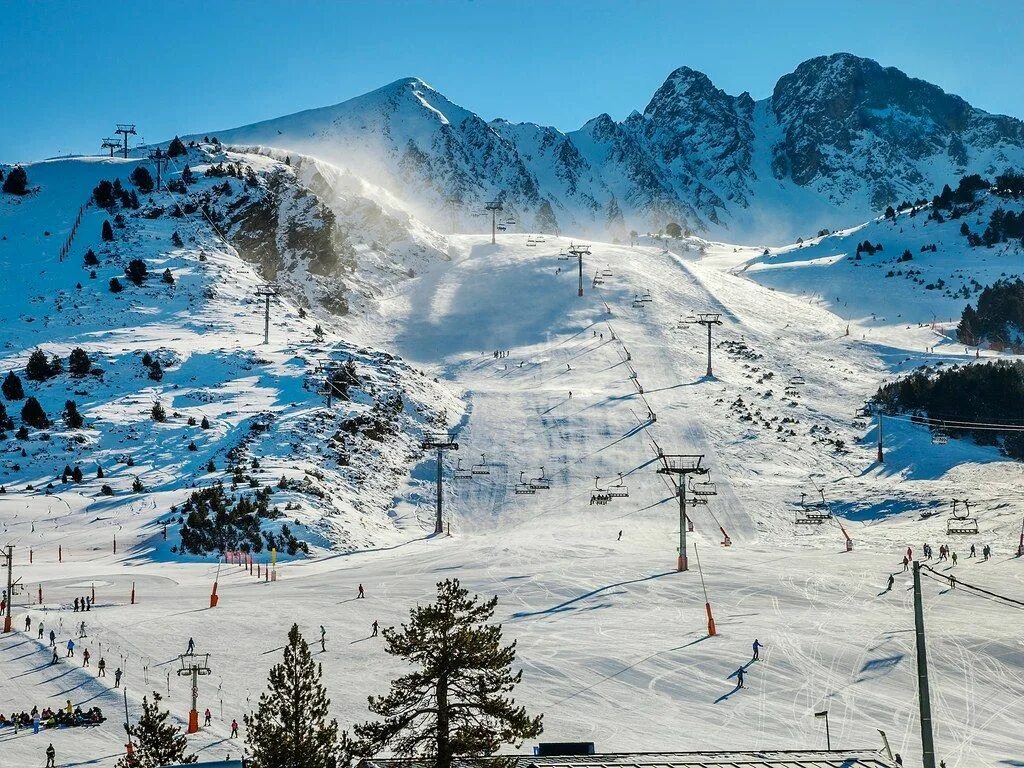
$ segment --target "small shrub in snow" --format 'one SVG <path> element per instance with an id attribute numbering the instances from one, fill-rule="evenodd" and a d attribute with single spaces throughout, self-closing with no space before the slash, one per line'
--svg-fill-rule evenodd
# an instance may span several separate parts
<path id="1" fill-rule="evenodd" d="M 140 479 L 136 476 L 133 481 L 132 488 L 132 493 L 142 493 L 146 490 Z"/>
<path id="2" fill-rule="evenodd" d="M 132 259 L 125 269 L 125 274 L 127 278 L 137 286 L 141 285 L 147 277 L 148 271 L 144 261 L 140 259 Z"/>
<path id="3" fill-rule="evenodd" d="M 43 408 L 35 397 L 29 397 L 26 401 L 21 412 L 21 420 L 25 425 L 41 429 L 48 427 L 50 422 Z"/>
<path id="4" fill-rule="evenodd" d="M 153 420 L 161 423 L 166 421 L 166 412 L 162 405 L 158 400 L 153 405 L 151 411 L 151 416 Z"/>
<path id="5" fill-rule="evenodd" d="M 24 393 L 20 377 L 14 371 L 10 371 L 5 378 L 0 388 L 5 398 L 12 401 L 24 399 Z"/>
<path id="6" fill-rule="evenodd" d="M 158 381 L 162 380 L 164 374 L 161 366 L 158 360 L 153 360 L 149 368 L 148 376 L 151 380 Z"/>
<path id="7" fill-rule="evenodd" d="M 113 293 L 119 293 L 123 291 L 123 287 L 119 280 L 115 277 L 109 281 L 109 290 Z"/>
<path id="8" fill-rule="evenodd" d="M 101 486 L 100 491 L 101 495 L 108 496 L 113 496 L 113 491 L 110 485 L 105 484 Z"/>

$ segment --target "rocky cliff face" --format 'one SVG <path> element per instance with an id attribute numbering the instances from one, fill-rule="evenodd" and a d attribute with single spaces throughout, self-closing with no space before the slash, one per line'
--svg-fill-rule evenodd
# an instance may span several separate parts
<path id="1" fill-rule="evenodd" d="M 489 122 L 450 101 L 418 78 L 408 78 L 342 104 L 219 133 L 220 140 L 263 144 L 302 151 L 334 162 L 389 189 L 419 217 L 443 231 L 449 228 L 454 208 L 459 229 L 481 228 L 473 217 L 487 200 L 501 199 L 520 226 L 617 236 L 629 228 L 660 230 L 671 219 L 698 231 L 735 240 L 779 239 L 864 218 L 893 201 L 929 195 L 951 178 L 970 172 L 989 174 L 1024 164 L 1024 123 L 1014 118 L 988 114 L 930 84 L 864 58 L 842 53 L 811 59 L 780 79 L 771 96 L 757 103 L 747 92 L 734 97 L 717 88 L 706 75 L 683 66 L 672 73 L 643 109 L 618 122 L 605 113 L 569 133 L 530 123 Z"/>

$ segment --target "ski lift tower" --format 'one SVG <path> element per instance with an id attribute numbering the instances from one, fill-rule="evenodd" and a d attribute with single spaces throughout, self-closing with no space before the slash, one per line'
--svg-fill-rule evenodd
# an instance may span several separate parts
<path id="1" fill-rule="evenodd" d="M 120 148 L 121 144 L 118 140 L 110 138 L 105 138 L 102 140 L 101 149 L 109 149 L 109 155 L 112 159 L 115 150 Z"/>
<path id="2" fill-rule="evenodd" d="M 680 572 L 688 570 L 686 543 L 687 519 L 687 502 L 686 491 L 689 475 L 707 475 L 708 469 L 702 466 L 704 455 L 670 454 L 661 454 L 662 467 L 658 468 L 657 473 L 676 476 L 677 493 L 679 500 L 679 550 L 676 570 Z"/>
<path id="3" fill-rule="evenodd" d="M 484 210 L 490 212 L 492 220 L 492 244 L 496 244 L 496 227 L 497 223 L 496 218 L 497 214 L 503 210 L 503 207 L 500 201 L 497 200 L 486 203 Z"/>
<path id="4" fill-rule="evenodd" d="M 692 324 L 698 324 L 706 327 L 707 331 L 707 369 L 706 376 L 709 377 L 713 376 L 712 369 L 711 354 L 712 326 L 723 324 L 720 313 L 698 313 L 693 319 L 688 318 L 681 322 Z"/>
<path id="5" fill-rule="evenodd" d="M 13 580 L 13 545 L 8 545 L 0 549 L 0 557 L 2 557 L 7 571 L 6 604 L 3 619 L 3 630 L 4 634 L 12 632 L 12 604 L 15 593 L 20 591 L 22 587 L 21 579 Z"/>
<path id="6" fill-rule="evenodd" d="M 135 124 L 117 124 L 115 133 L 123 135 L 123 158 L 127 159 L 129 150 L 128 145 L 128 135 L 137 135 Z"/>
<path id="7" fill-rule="evenodd" d="M 277 286 L 273 283 L 267 283 L 256 287 L 256 296 L 265 298 L 265 316 L 264 345 L 269 343 L 270 304 L 271 298 L 279 293 Z"/>
<path id="8" fill-rule="evenodd" d="M 198 701 L 198 677 L 203 676 L 208 676 L 213 673 L 208 664 L 209 654 L 183 654 L 179 655 L 180 665 L 177 675 L 183 677 L 192 676 L 192 707 L 189 713 L 189 722 L 187 730 L 189 734 L 198 732 L 199 728 Z"/>
<path id="9" fill-rule="evenodd" d="M 442 491 L 443 469 L 443 456 L 445 451 L 451 450 L 458 451 L 459 445 L 448 432 L 444 433 L 426 435 L 420 447 L 425 450 L 436 450 L 437 454 L 435 534 L 443 534 L 443 495 Z"/>
<path id="10" fill-rule="evenodd" d="M 568 253 L 572 257 L 578 258 L 579 273 L 578 296 L 581 297 L 584 295 L 583 282 L 583 257 L 591 254 L 590 246 L 585 245 L 571 244 L 568 249 Z"/>

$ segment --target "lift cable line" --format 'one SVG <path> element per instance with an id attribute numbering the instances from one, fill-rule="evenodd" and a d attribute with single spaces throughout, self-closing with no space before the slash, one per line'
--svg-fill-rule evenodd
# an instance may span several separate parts
<path id="1" fill-rule="evenodd" d="M 1002 601 L 1019 608 L 1024 608 L 1024 601 L 1008 597 L 956 579 L 956 589 L 958 590 L 962 588 L 976 592 L 990 599 Z M 929 572 L 926 575 L 948 585 L 950 580 L 949 576 L 941 573 L 930 566 L 926 564 L 921 564 L 921 568 Z"/>
<path id="2" fill-rule="evenodd" d="M 440 534 L 444 532 L 443 519 L 443 458 L 445 450 L 459 451 L 459 445 L 449 433 L 445 432 L 426 435 L 421 444 L 422 450 L 433 450 L 437 452 L 436 461 L 437 465 L 436 478 L 436 503 L 435 534 Z"/>

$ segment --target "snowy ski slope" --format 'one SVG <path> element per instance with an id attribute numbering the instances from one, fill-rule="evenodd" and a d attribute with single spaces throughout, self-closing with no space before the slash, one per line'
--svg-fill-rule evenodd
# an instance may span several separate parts
<path id="1" fill-rule="evenodd" d="M 943 543 L 948 499 L 965 493 L 978 501 L 982 542 L 996 547 L 993 561 L 966 560 L 967 541 L 956 540 L 959 579 L 1020 598 L 1024 593 L 1020 562 L 1011 558 L 1020 524 L 1020 467 L 958 440 L 938 447 L 917 427 L 897 426 L 884 466 L 874 465 L 874 432 L 856 412 L 882 379 L 928 355 L 934 332 L 893 323 L 861 324 L 805 297 L 760 285 L 739 271 L 757 252 L 712 245 L 704 257 L 596 243 L 585 267 L 586 296 L 577 298 L 575 263 L 556 259 L 569 240 L 508 234 L 495 247 L 483 236 L 451 237 L 448 263 L 437 263 L 341 326 L 345 338 L 396 352 L 463 396 L 466 412 L 448 411 L 464 467 L 485 462 L 488 473 L 445 482 L 452 537 L 430 537 L 432 461 L 423 460 L 395 495 L 392 543 L 286 563 L 271 584 L 229 565 L 219 575 L 220 606 L 207 608 L 217 566 L 158 560 L 141 549 L 112 555 L 105 544 L 115 523 L 126 539 L 153 529 L 149 495 L 104 510 L 106 529 L 96 529 L 91 484 L 78 493 L 8 494 L 0 503 L 7 535 L 16 546 L 16 575 L 31 587 L 14 612 L 17 627 L 28 613 L 66 639 L 77 616 L 67 606 L 94 583 L 99 605 L 87 615 L 88 647 L 123 665 L 133 715 L 147 690 L 164 690 L 176 717 L 187 715 L 187 685 L 173 674 L 189 636 L 210 656 L 214 674 L 201 684 L 200 709 L 210 706 L 216 723 L 193 740 L 206 759 L 240 752 L 227 727 L 256 701 L 292 620 L 313 640 L 324 625 L 329 642 L 321 659 L 334 713 L 343 725 L 366 718 L 365 696 L 382 690 L 398 669 L 369 635 L 370 622 L 396 623 L 443 578 L 458 576 L 474 590 L 499 596 L 499 617 L 518 644 L 525 677 L 517 698 L 545 716 L 545 740 L 594 740 L 600 750 L 821 748 L 825 737 L 812 712 L 829 708 L 835 747 L 880 747 L 879 728 L 910 765 L 919 759 L 912 603 L 908 574 L 898 573 L 893 592 L 881 591 L 906 547 Z M 1015 609 L 925 580 L 937 746 L 948 768 L 1014 764 L 1024 757 L 1024 653 Z M 111 719 L 96 730 L 72 729 L 42 736 L 0 730 L 0 757 L 33 766 L 52 737 L 60 765 L 112 765 L 122 747 L 119 691 L 72 664 L 48 668 L 49 649 L 20 633 L 0 638 L 0 711 L 73 702 L 101 705 Z M 702 586 L 697 572 L 674 573 L 678 519 L 672 491 L 655 471 L 655 443 L 668 453 L 703 453 L 720 493 L 692 514 L 691 568 L 698 554 L 720 634 L 706 637 Z M 822 486 L 856 543 L 848 553 L 837 525 L 795 526 L 796 501 Z M 676 330 L 678 318 L 700 311 L 721 312 L 725 325 L 715 330 L 714 378 L 706 379 L 703 329 Z M 593 487 L 619 483 L 630 493 L 603 506 L 589 504 Z M 552 488 L 523 496 L 512 492 L 520 476 L 539 477 L 542 469 Z M 51 552 L 58 536 L 89 545 L 61 564 Z M 656 421 L 651 422 L 624 360 L 626 350 Z M 754 638 L 765 644 L 761 661 L 748 665 Z M 747 688 L 737 691 L 732 675 L 747 664 Z M 43 606 L 27 605 L 38 584 L 44 591 Z M 799 375 L 807 382 L 788 396 L 785 384 Z M 612 271 L 598 287 L 590 282 L 598 268 Z M 956 359 L 958 349 L 949 344 L 935 353 Z M 27 564 L 30 543 L 46 554 Z M 284 326 L 285 346 L 302 331 Z M 369 598 L 354 601 L 359 582 Z M 127 603 L 133 582 L 140 600 Z M 721 525 L 733 546 L 722 547 Z"/>

